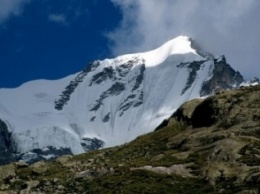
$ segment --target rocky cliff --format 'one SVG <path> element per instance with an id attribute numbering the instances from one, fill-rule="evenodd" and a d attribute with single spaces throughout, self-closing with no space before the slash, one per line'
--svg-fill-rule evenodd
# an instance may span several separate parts
<path id="1" fill-rule="evenodd" d="M 0 120 L 0 165 L 6 164 L 11 162 L 15 161 L 14 152 L 14 148 L 13 143 L 11 139 L 11 134 L 8 130 L 7 124 Z"/>

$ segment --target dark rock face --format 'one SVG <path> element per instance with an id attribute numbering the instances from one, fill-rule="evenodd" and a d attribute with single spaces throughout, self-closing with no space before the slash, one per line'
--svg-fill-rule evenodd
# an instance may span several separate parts
<path id="1" fill-rule="evenodd" d="M 134 85 L 131 91 L 132 93 L 124 99 L 124 100 L 120 105 L 119 107 L 120 113 L 119 115 L 122 116 L 126 110 L 127 110 L 132 107 L 137 107 L 141 105 L 142 105 L 143 101 L 143 93 L 142 88 L 144 80 L 145 72 L 146 69 L 144 64 L 142 64 L 139 68 L 139 72 L 137 76 L 133 78 L 134 82 Z"/>
<path id="2" fill-rule="evenodd" d="M 20 154 L 17 154 L 16 160 L 25 162 L 29 164 L 32 164 L 36 162 L 41 161 L 53 160 L 61 156 L 66 155 L 72 155 L 72 153 L 70 149 L 68 148 L 58 148 L 60 149 L 50 146 L 47 147 L 43 149 L 34 149 L 28 152 Z"/>
<path id="3" fill-rule="evenodd" d="M 143 63 L 140 68 L 138 76 L 136 77 L 136 81 L 134 87 L 132 88 L 132 92 L 138 90 L 136 89 L 140 88 L 141 84 L 143 83 L 145 71 L 145 66 Z"/>
<path id="4" fill-rule="evenodd" d="M 253 78 L 249 81 L 250 84 L 257 83 L 259 84 L 260 82 L 259 78 L 255 77 Z"/>
<path id="5" fill-rule="evenodd" d="M 109 113 L 103 118 L 103 122 L 108 122 L 110 119 L 110 113 Z"/>
<path id="6" fill-rule="evenodd" d="M 186 102 L 175 111 L 171 117 L 171 118 L 174 117 L 177 121 L 182 122 L 184 122 L 190 125 L 192 124 L 192 120 L 194 120 L 193 114 L 197 108 L 202 102 L 202 100 L 200 99 L 196 99 Z M 167 126 L 169 122 L 170 119 L 166 120 L 161 124 L 161 127 Z M 211 108 L 210 110 L 205 110 L 205 109 L 204 105 L 200 106 L 203 107 L 200 109 L 204 109 L 204 113 L 211 112 Z M 206 119 L 200 119 L 204 117 L 204 115 L 201 115 L 198 122 L 202 122 Z M 157 129 L 160 129 L 160 127 L 159 125 Z M 209 117 L 212 115 L 210 114 L 211 115 L 206 115 Z M 206 109 L 208 108 L 206 105 Z M 207 122 L 209 121 L 204 121 Z M 208 104 L 207 102 L 206 104 Z"/>
<path id="7" fill-rule="evenodd" d="M 115 73 L 112 67 L 106 67 L 108 68 L 104 68 L 104 70 L 102 72 L 98 73 L 95 75 L 93 77 L 91 81 L 89 86 L 92 86 L 94 84 L 99 84 L 109 79 L 113 79 Z"/>
<path id="8" fill-rule="evenodd" d="M 201 102 L 199 102 L 201 101 L 196 99 L 185 103 L 171 116 L 177 119 L 176 120 L 180 122 L 184 122 L 189 125 L 190 125 L 194 128 L 209 127 L 213 125 L 217 120 L 216 120 L 218 112 L 218 108 L 215 105 L 212 97 L 210 97 L 205 100 Z"/>
<path id="9" fill-rule="evenodd" d="M 102 105 L 104 100 L 109 97 L 112 96 L 117 96 L 119 95 L 126 90 L 125 82 L 126 83 L 130 84 L 128 85 L 133 85 L 132 89 L 130 90 L 134 93 L 131 93 L 128 97 L 127 95 L 121 104 L 120 104 L 119 108 L 120 112 L 120 116 L 122 116 L 126 110 L 130 108 L 131 107 L 137 107 L 141 105 L 143 101 L 143 96 L 142 87 L 144 79 L 145 73 L 145 64 L 142 64 L 136 67 L 134 67 L 135 69 L 138 73 L 133 77 L 129 81 L 127 75 L 130 74 L 135 62 L 136 63 L 140 61 L 138 61 L 131 60 L 115 68 L 110 67 L 108 68 L 104 68 L 102 72 L 100 72 L 93 76 L 90 85 L 91 86 L 95 84 L 100 84 L 105 81 L 110 80 L 114 82 L 110 88 L 109 88 L 100 95 L 96 101 L 96 102 L 90 109 L 90 111 L 97 111 Z M 107 122 L 110 118 L 108 116 L 104 118 L 103 122 Z M 94 122 L 94 118 L 90 120 Z"/>
<path id="10" fill-rule="evenodd" d="M 177 67 L 187 66 L 190 70 L 189 76 L 187 80 L 185 88 L 182 90 L 182 94 L 184 94 L 192 85 L 197 76 L 197 71 L 200 69 L 201 65 L 206 61 L 195 61 L 191 63 L 182 64 Z"/>
<path id="11" fill-rule="evenodd" d="M 0 121 L 0 165 L 6 164 L 11 162 L 15 161 L 14 153 L 14 149 L 13 144 L 11 138 L 11 133 L 9 133 L 7 125 L 1 120 Z"/>
<path id="12" fill-rule="evenodd" d="M 84 138 L 83 137 L 82 142 L 81 144 L 83 148 L 86 152 L 89 151 L 96 150 L 103 147 L 104 146 L 104 142 L 103 141 L 96 138 Z"/>
<path id="13" fill-rule="evenodd" d="M 216 93 L 217 91 L 230 89 L 236 87 L 238 87 L 244 80 L 242 76 L 239 72 L 232 69 L 230 65 L 226 63 L 226 60 L 224 56 L 222 56 L 218 59 L 214 59 L 215 68 L 214 69 L 212 78 L 202 86 L 201 91 L 201 96 L 210 95 L 208 94 Z"/>
<path id="14" fill-rule="evenodd" d="M 116 70 L 118 73 L 119 77 L 123 77 L 122 78 L 126 76 L 129 72 L 133 66 L 134 62 L 134 61 L 131 60 L 126 63 L 117 67 L 116 66 Z"/>
<path id="15" fill-rule="evenodd" d="M 215 110 L 213 106 L 213 100 L 210 98 L 204 101 L 196 107 L 191 118 L 191 125 L 195 128 L 204 127 L 208 127 L 212 125 L 216 122 L 216 120 L 214 116 L 215 112 Z"/>
<path id="16" fill-rule="evenodd" d="M 70 83 L 64 90 L 60 96 L 55 102 L 55 109 L 60 110 L 64 109 L 63 108 L 70 99 L 70 95 L 72 94 L 79 84 L 80 83 L 82 82 L 85 77 L 89 72 L 93 71 L 98 67 L 100 63 L 96 61 L 92 63 L 89 66 L 84 69 L 77 75 L 75 79 L 73 79 Z M 100 80 L 94 80 L 97 82 Z"/>
<path id="17" fill-rule="evenodd" d="M 103 100 L 108 97 L 111 96 L 116 96 L 118 95 L 125 90 L 125 88 L 124 84 L 119 82 L 115 82 L 110 88 L 101 94 L 98 100 L 96 100 L 96 104 L 89 110 L 92 111 L 97 111 L 102 104 Z"/>

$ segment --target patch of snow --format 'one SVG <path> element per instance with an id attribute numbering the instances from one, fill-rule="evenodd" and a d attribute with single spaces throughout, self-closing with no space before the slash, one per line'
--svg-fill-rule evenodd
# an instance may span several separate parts
<path id="1" fill-rule="evenodd" d="M 47 155 L 41 155 L 41 157 L 46 158 L 44 159 L 49 160 L 56 157 L 55 155 L 51 154 Z"/>
<path id="2" fill-rule="evenodd" d="M 252 82 L 254 83 L 250 82 L 244 82 L 240 84 L 240 87 L 246 87 L 251 86 L 255 86 L 260 84 L 259 82 Z"/>

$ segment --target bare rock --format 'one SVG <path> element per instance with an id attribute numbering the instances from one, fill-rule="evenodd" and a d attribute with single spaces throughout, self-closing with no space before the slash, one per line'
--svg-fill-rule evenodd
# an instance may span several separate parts
<path id="1" fill-rule="evenodd" d="M 67 155 L 60 157 L 55 160 L 58 162 L 63 166 L 71 160 L 72 156 L 70 155 Z"/>
<path id="2" fill-rule="evenodd" d="M 38 162 L 32 165 L 31 168 L 33 172 L 37 174 L 41 174 L 45 173 L 48 169 L 48 167 L 46 163 L 42 161 Z"/>
<path id="3" fill-rule="evenodd" d="M 12 177 L 14 177 L 16 175 L 15 170 L 15 166 L 12 164 L 4 166 L 2 166 L 0 168 L 0 182 L 1 182 L 7 178 Z"/>
<path id="4" fill-rule="evenodd" d="M 168 175 L 174 174 L 179 175 L 183 177 L 193 177 L 195 176 L 190 173 L 190 169 L 186 168 L 193 164 L 189 163 L 191 164 L 185 164 L 173 165 L 170 167 L 169 168 L 160 166 L 159 167 L 145 166 L 136 168 L 132 168 L 129 170 L 146 170 L 154 172 L 160 174 L 170 174 Z"/>
<path id="5" fill-rule="evenodd" d="M 157 155 L 151 158 L 151 161 L 158 161 L 162 159 L 165 155 L 164 154 L 161 154 Z"/>
<path id="6" fill-rule="evenodd" d="M 37 187 L 40 183 L 39 181 L 30 181 L 26 182 L 26 183 L 29 188 L 33 188 Z"/>
<path id="7" fill-rule="evenodd" d="M 25 168 L 29 166 L 27 163 L 23 162 L 18 162 L 14 163 L 14 164 L 17 169 L 21 168 Z"/>

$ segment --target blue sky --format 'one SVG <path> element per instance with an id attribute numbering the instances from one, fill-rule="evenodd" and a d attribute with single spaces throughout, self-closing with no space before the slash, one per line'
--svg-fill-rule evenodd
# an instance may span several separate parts
<path id="1" fill-rule="evenodd" d="M 93 60 L 108 58 L 123 54 L 151 50 L 161 45 L 170 39 L 180 35 L 186 35 L 196 40 L 204 50 L 216 56 L 225 55 L 229 63 L 234 69 L 239 70 L 246 79 L 250 79 L 255 76 L 260 77 L 259 53 L 260 49 L 260 0 L 199 0 L 195 1 L 187 0 L 70 0 L 0 0 L 0 67 L 1 71 L 0 82 L 0 87 L 16 87 L 27 81 L 38 79 L 57 79 L 78 72 Z"/>
<path id="2" fill-rule="evenodd" d="M 101 59 L 112 56 L 108 46 L 109 39 L 106 38 L 106 33 L 117 26 L 121 17 L 119 10 L 108 0 L 97 1 L 93 0 L 34 0 L 26 4 L 20 6 L 20 13 L 8 16 L 0 25 L 0 64 L 1 70 L 0 83 L 0 87 L 16 87 L 27 81 L 35 79 L 55 79 L 63 77 L 81 70 L 89 63 L 96 59 Z"/>

